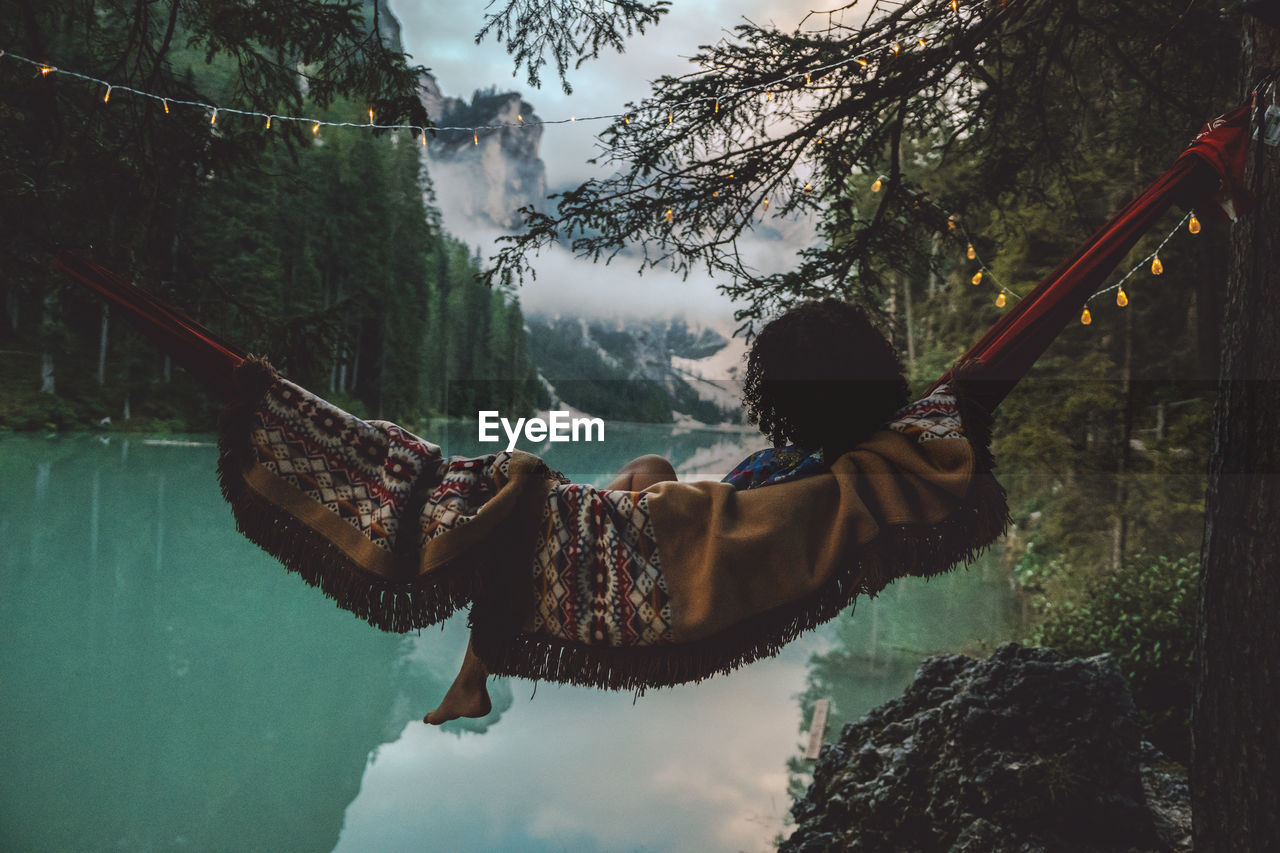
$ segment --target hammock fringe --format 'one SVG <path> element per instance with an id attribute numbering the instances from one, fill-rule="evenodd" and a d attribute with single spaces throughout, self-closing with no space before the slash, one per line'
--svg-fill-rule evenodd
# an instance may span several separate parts
<path id="1" fill-rule="evenodd" d="M 236 371 L 235 377 L 239 390 L 238 401 L 225 410 L 220 419 L 218 475 L 222 492 L 232 509 L 238 531 L 312 586 L 317 587 L 339 606 L 384 631 L 402 633 L 442 621 L 479 594 L 485 573 L 477 570 L 472 560 L 458 560 L 422 576 L 416 568 L 416 553 L 404 559 L 405 581 L 395 581 L 369 572 L 345 554 L 323 534 L 261 496 L 246 484 L 243 474 L 255 461 L 250 443 L 253 413 L 278 375 L 265 359 L 250 356 Z"/>
<path id="2" fill-rule="evenodd" d="M 860 595 L 873 597 L 891 581 L 902 576 L 932 577 L 972 562 L 1003 534 L 1009 522 L 1005 490 L 988 470 L 975 475 L 969 497 L 943 522 L 933 525 L 900 525 L 883 530 L 853 561 L 839 570 L 823 587 L 802 598 L 747 619 L 705 640 L 670 645 L 620 648 L 579 645 L 523 633 L 505 641 L 485 636 L 488 620 L 476 622 L 476 650 L 491 673 L 615 690 L 637 690 L 699 681 L 773 655 L 799 635 L 835 617 Z"/>

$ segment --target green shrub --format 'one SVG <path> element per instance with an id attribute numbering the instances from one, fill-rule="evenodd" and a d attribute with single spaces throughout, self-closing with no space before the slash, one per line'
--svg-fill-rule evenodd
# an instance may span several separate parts
<path id="1" fill-rule="evenodd" d="M 1127 678 L 1136 703 L 1143 716 L 1147 738 L 1172 757 L 1185 761 L 1189 754 L 1189 719 L 1193 690 L 1192 656 L 1194 647 L 1199 559 L 1195 553 L 1178 558 L 1139 555 L 1126 561 L 1117 572 L 1105 572 L 1085 582 L 1075 596 L 1065 591 L 1070 588 L 1055 584 L 1064 593 L 1061 599 L 1047 603 L 1043 610 L 1044 617 L 1027 641 L 1052 648 L 1074 656 L 1090 656 L 1106 652 L 1113 655 Z"/>

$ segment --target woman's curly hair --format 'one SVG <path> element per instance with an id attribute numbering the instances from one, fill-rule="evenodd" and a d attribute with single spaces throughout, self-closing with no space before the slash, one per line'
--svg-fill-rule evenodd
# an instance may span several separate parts
<path id="1" fill-rule="evenodd" d="M 897 410 L 909 403 L 909 392 L 901 362 L 890 343 L 861 308 L 833 298 L 803 303 L 763 326 L 748 352 L 744 399 L 749 419 L 778 447 L 791 443 L 806 449 L 822 448 L 826 459 L 831 462 L 883 427 Z"/>

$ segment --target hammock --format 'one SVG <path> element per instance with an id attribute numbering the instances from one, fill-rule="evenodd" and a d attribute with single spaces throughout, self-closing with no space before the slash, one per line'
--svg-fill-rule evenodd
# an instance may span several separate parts
<path id="1" fill-rule="evenodd" d="M 662 483 L 642 492 L 604 490 L 567 482 L 534 456 L 517 451 L 472 458 L 443 456 L 439 447 L 387 421 L 362 421 L 279 376 L 266 361 L 248 355 L 109 271 L 67 253 L 58 257 L 59 267 L 128 312 L 180 362 L 232 403 L 220 421 L 219 477 L 240 531 L 338 603 L 381 629 L 401 632 L 432 624 L 469 604 L 474 649 L 492 673 L 634 690 L 701 679 L 764 656 L 900 576 L 931 576 L 972 559 L 1003 533 L 1009 517 L 1003 489 L 991 475 L 990 413 L 1147 228 L 1173 201 L 1200 204 L 1217 189 L 1220 200 L 1240 199 L 1239 176 L 1250 108 L 1244 107 L 1208 125 L 1177 162 L 1008 313 L 918 401 L 822 474 L 739 493 L 726 483 Z"/>

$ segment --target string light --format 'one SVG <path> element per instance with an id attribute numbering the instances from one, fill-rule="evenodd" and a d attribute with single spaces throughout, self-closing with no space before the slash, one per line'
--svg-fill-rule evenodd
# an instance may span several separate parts
<path id="1" fill-rule="evenodd" d="M 473 132 L 473 144 L 477 146 L 478 146 L 478 132 Z"/>
<path id="2" fill-rule="evenodd" d="M 170 102 L 203 109 L 265 119 L 271 118 L 267 114 L 256 111 L 214 106 L 205 102 L 170 98 L 127 86 L 114 84 L 88 75 L 62 69 L 0 50 L 0 58 L 8 58 L 35 66 L 44 77 L 56 71 L 62 74 L 116 89 L 122 89 L 138 96 L 161 101 L 167 108 Z M 306 122 L 312 125 L 343 127 L 370 127 L 382 130 L 400 130 L 421 131 L 417 125 L 380 125 L 376 123 L 376 110 L 370 106 L 367 123 L 322 120 L 310 117 L 277 115 L 273 117 L 286 121 Z M 863 71 L 867 71 L 870 65 L 869 57 L 877 52 L 874 48 L 859 55 L 844 58 L 783 77 L 782 82 L 803 78 L 806 86 L 811 84 L 814 76 L 833 69 L 855 64 Z M 518 126 L 538 126 L 579 121 L 575 115 L 566 119 L 526 122 L 522 116 L 518 116 Z M 720 93 L 716 100 L 761 90 L 758 84 Z M 500 128 L 514 126 L 504 123 L 479 127 L 440 127 L 435 129 L 445 131 L 458 131 Z M 592 116 L 587 120 L 616 120 L 620 118 L 627 124 L 631 123 L 629 114 L 615 113 Z M 706 99 L 700 97 L 673 105 L 672 110 L 696 104 Z M 894 43 L 890 49 L 895 56 L 902 51 L 902 43 Z M 773 100 L 773 91 L 765 91 L 764 100 Z M 923 47 L 927 42 L 921 35 L 916 42 Z"/>
<path id="3" fill-rule="evenodd" d="M 264 118 L 269 131 L 275 119 L 310 122 L 313 134 L 318 135 L 322 126 L 354 127 L 364 126 L 390 130 L 407 129 L 421 134 L 420 142 L 423 149 L 427 149 L 427 128 L 411 125 L 377 125 L 374 107 L 368 108 L 368 124 L 330 121 L 294 116 L 280 116 L 217 106 L 197 101 L 173 99 L 125 86 L 121 86 L 76 72 L 66 71 L 0 50 L 0 58 L 13 59 L 36 67 L 43 77 L 55 72 L 107 87 L 102 100 L 107 103 L 115 87 L 139 96 L 160 100 L 166 114 L 171 112 L 171 103 L 201 108 L 209 112 L 211 126 L 216 126 L 220 112 Z M 810 85 L 814 75 L 838 67 L 854 64 L 864 73 L 869 70 L 871 52 L 846 58 L 803 72 L 804 85 Z M 1165 239 L 1157 250 L 1149 256 L 1151 274 L 1162 275 L 1165 269 L 1158 253 L 1185 221 L 1190 234 L 1200 234 L 1201 222 L 1191 212 Z M 987 271 L 971 240 L 967 245 L 966 256 L 982 264 L 971 279 L 972 284 L 979 285 Z M 499 129 L 513 126 L 507 122 L 498 125 L 475 127 L 441 127 L 436 130 L 455 131 L 472 130 L 473 144 L 478 145 L 478 130 Z M 1129 302 L 1122 285 L 1143 265 L 1139 262 L 1113 289 L 1117 289 L 1116 303 L 1123 307 Z M 760 90 L 758 86 L 750 86 L 720 94 L 714 99 L 713 112 L 718 113 L 723 98 Z M 579 121 L 576 116 L 559 120 L 527 122 L 522 114 L 517 114 L 518 126 L 525 127 Z M 1018 298 L 1016 293 L 1009 291 L 992 278 L 995 284 L 1001 288 L 995 300 L 997 307 L 1004 307 L 1008 295 Z M 624 124 L 631 125 L 631 113 L 591 116 L 587 120 L 622 119 Z M 667 107 L 669 124 L 674 123 L 674 109 L 705 102 L 705 97 Z M 947 230 L 965 232 L 954 215 L 947 215 Z M 878 193 L 887 179 L 882 174 L 871 185 L 872 192 Z M 1081 322 L 1087 325 L 1092 321 L 1087 305 L 1081 316 Z M 674 221 L 674 209 L 668 208 L 663 216 L 668 224 Z M 889 50 L 896 56 L 901 53 L 902 43 L 894 43 Z M 773 101 L 773 91 L 765 89 L 762 94 L 765 101 Z M 927 40 L 921 35 L 916 41 L 921 50 L 927 47 Z M 951 0 L 951 10 L 959 15 L 959 0 Z M 799 80 L 799 73 L 785 77 L 782 81 Z M 814 186 L 806 181 L 803 191 L 811 192 Z M 762 199 L 762 206 L 766 211 L 769 206 L 769 199 Z M 719 197 L 719 189 L 712 191 L 712 197 Z M 823 138 L 818 137 L 815 144 L 823 145 Z M 922 205 L 917 197 L 915 207 Z"/>
<path id="4" fill-rule="evenodd" d="M 950 4 L 952 11 L 958 14 L 958 0 L 951 0 Z"/>
<path id="5" fill-rule="evenodd" d="M 1090 325 L 1092 321 L 1091 315 L 1087 306 L 1083 309 L 1080 321 L 1083 325 Z"/>

